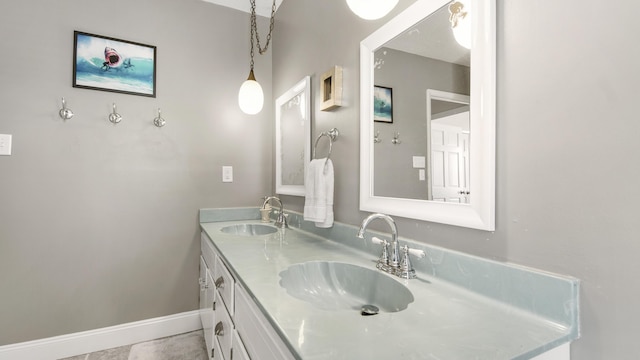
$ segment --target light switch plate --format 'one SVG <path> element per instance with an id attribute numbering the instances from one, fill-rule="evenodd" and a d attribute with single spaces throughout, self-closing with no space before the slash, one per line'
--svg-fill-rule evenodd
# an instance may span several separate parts
<path id="1" fill-rule="evenodd" d="M 11 155 L 12 149 L 12 135 L 4 134 L 0 134 L 0 155 Z"/>
<path id="2" fill-rule="evenodd" d="M 231 166 L 222 166 L 222 182 L 228 183 L 233 182 L 233 167 Z"/>

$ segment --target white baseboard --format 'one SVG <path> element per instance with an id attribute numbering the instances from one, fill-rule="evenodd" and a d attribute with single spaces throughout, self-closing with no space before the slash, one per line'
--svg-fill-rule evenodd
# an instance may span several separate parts
<path id="1" fill-rule="evenodd" d="M 197 330 L 201 329 L 200 312 L 196 310 L 178 314 L 150 319 L 109 327 L 37 340 L 9 345 L 0 346 L 0 360 L 54 360 L 66 357 L 74 356 L 116 347 L 128 345 Z"/>

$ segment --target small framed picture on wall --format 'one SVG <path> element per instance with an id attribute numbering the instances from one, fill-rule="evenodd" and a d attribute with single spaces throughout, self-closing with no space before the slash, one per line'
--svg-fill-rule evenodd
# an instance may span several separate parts
<path id="1" fill-rule="evenodd" d="M 156 47 L 129 41 L 112 38 L 104 36 L 75 31 L 74 40 L 73 87 L 115 92 L 152 97 L 156 97 Z"/>

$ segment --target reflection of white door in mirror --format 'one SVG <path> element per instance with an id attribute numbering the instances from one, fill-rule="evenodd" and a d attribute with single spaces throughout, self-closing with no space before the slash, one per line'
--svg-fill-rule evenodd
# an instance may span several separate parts
<path id="1" fill-rule="evenodd" d="M 452 126 L 440 124 L 432 124 L 431 141 L 431 165 L 430 188 L 429 200 L 438 201 L 460 203 L 469 203 L 468 186 L 469 179 L 468 168 L 468 148 L 469 134 L 464 132 L 459 126 Z"/>
<path id="2" fill-rule="evenodd" d="M 495 0 L 474 0 L 471 14 L 472 42 L 470 52 L 457 44 L 448 23 L 448 0 L 418 0 L 362 41 L 360 48 L 361 140 L 360 157 L 360 210 L 375 211 L 403 217 L 486 230 L 495 229 L 495 73 L 496 39 Z M 468 129 L 461 128 L 452 133 L 443 131 L 442 135 L 455 140 L 457 150 L 440 153 L 440 167 L 437 173 L 433 171 L 432 150 L 431 141 L 432 120 L 427 121 L 425 91 L 430 88 L 451 93 L 468 94 Z M 373 86 L 385 86 L 394 88 L 393 109 L 393 124 L 373 122 Z M 404 153 L 398 159 L 386 159 L 387 163 L 396 163 L 411 175 L 405 177 L 378 163 L 377 155 L 391 152 Z M 386 151 L 381 147 L 386 143 L 374 143 L 376 131 L 388 139 L 395 130 L 403 134 L 402 144 Z M 443 182 L 448 181 L 452 191 L 459 194 L 440 194 L 432 186 L 437 174 Z M 426 169 L 416 169 L 411 164 L 411 157 L 427 157 Z M 421 131 L 408 127 L 410 122 L 421 124 L 427 131 Z M 394 58 L 401 58 L 403 67 L 394 65 Z M 420 187 L 424 190 L 409 194 L 407 190 Z M 421 180 L 423 170 L 427 171 L 427 182 Z M 402 87 L 409 82 L 416 84 L 414 88 Z M 438 105 L 435 100 L 429 102 L 429 106 Z"/>
<path id="3" fill-rule="evenodd" d="M 427 151 L 430 155 L 427 176 L 427 186 L 428 200 L 469 204 L 470 196 L 469 151 L 470 127 L 469 96 L 431 89 L 427 89 L 426 94 L 427 139 L 431 140 L 427 142 Z"/>
<path id="4" fill-rule="evenodd" d="M 276 193 L 290 195 L 305 196 L 304 180 L 308 163 L 310 159 L 310 138 L 311 134 L 310 119 L 310 77 L 306 76 L 276 100 L 275 136 L 276 142 Z"/>

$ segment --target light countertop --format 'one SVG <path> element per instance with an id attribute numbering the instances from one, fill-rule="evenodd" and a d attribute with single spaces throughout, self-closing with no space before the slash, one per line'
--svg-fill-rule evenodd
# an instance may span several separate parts
<path id="1" fill-rule="evenodd" d="M 219 230 L 224 226 L 241 223 L 260 223 L 259 219 L 234 221 L 202 222 L 201 227 L 221 254 L 230 271 L 254 299 L 274 327 L 297 357 L 306 359 L 528 359 L 577 337 L 578 333 L 574 326 L 562 323 L 528 310 L 490 298 L 418 270 L 418 279 L 408 280 L 392 277 L 407 286 L 415 300 L 403 311 L 366 317 L 353 310 L 323 310 L 291 296 L 279 284 L 279 273 L 292 264 L 318 260 L 344 262 L 374 269 L 376 257 L 366 252 L 294 227 L 268 235 L 249 237 L 225 234 Z"/>

